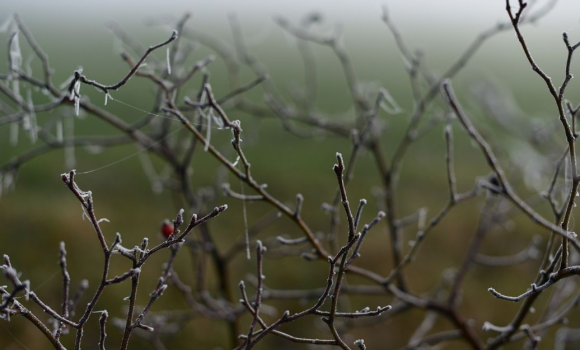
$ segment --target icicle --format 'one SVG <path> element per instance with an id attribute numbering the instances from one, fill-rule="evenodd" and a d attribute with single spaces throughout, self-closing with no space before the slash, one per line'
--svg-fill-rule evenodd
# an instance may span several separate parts
<path id="1" fill-rule="evenodd" d="M 211 141 L 211 119 L 212 117 L 204 113 L 202 108 L 198 108 L 198 112 L 199 112 L 201 116 L 207 120 L 206 141 L 205 147 L 204 148 L 205 153 L 209 150 L 209 146 Z M 204 103 L 206 99 L 206 91 L 204 88 L 200 97 L 200 104 Z M 211 113 L 211 108 L 210 111 Z"/>
<path id="2" fill-rule="evenodd" d="M 80 109 L 80 99 L 77 97 L 75 97 L 74 108 L 75 106 L 75 114 L 78 118 L 79 115 Z"/>
<path id="3" fill-rule="evenodd" d="M 16 96 L 19 98 L 21 98 L 20 89 L 20 80 L 16 79 L 14 80 L 12 80 L 12 90 L 15 96 Z"/>
<path id="4" fill-rule="evenodd" d="M 105 94 L 105 98 L 104 105 L 106 106 L 108 102 L 108 100 L 110 96 L 108 92 Z"/>
<path id="5" fill-rule="evenodd" d="M 22 55 L 19 43 L 19 33 L 17 28 L 13 33 L 11 38 L 9 50 L 10 62 L 11 64 L 9 68 L 9 78 L 13 78 L 17 77 L 21 67 L 22 63 Z M 19 79 L 12 79 L 12 90 L 15 96 L 21 99 Z"/>
<path id="6" fill-rule="evenodd" d="M 23 130 L 28 131 L 30 130 L 31 126 L 30 120 L 30 116 L 28 113 L 24 113 L 22 119 L 22 126 Z"/>
<path id="7" fill-rule="evenodd" d="M 28 75 L 31 76 L 33 75 L 32 65 L 31 64 L 35 56 L 29 56 L 25 63 L 25 70 Z"/>
<path id="8" fill-rule="evenodd" d="M 82 82 L 78 81 L 75 83 L 74 90 L 74 102 L 75 114 L 78 118 L 79 115 L 80 107 L 80 87 L 81 83 Z"/>
<path id="9" fill-rule="evenodd" d="M 423 230 L 425 228 L 428 210 L 428 209 L 424 207 L 419 210 L 418 227 L 419 230 Z"/>
<path id="10" fill-rule="evenodd" d="M 11 42 L 9 54 L 11 59 L 12 64 L 10 68 L 11 72 L 15 72 L 19 71 L 22 63 L 22 56 L 20 47 L 19 42 L 19 34 L 17 30 L 13 33 L 14 36 Z"/>
<path id="11" fill-rule="evenodd" d="M 170 76 L 171 73 L 171 66 L 170 55 L 170 51 L 169 46 L 166 51 L 167 53 L 166 57 L 167 63 L 167 71 Z"/>
<path id="12" fill-rule="evenodd" d="M 34 111 L 34 103 L 33 105 L 31 90 L 28 90 L 28 95 L 27 104 L 30 122 L 30 126 L 29 133 L 32 143 L 35 144 L 38 138 L 38 128 L 36 115 Z"/>
<path id="13" fill-rule="evenodd" d="M 207 119 L 206 141 L 205 148 L 204 146 L 204 150 L 206 153 L 209 149 L 211 138 L 211 127 L 212 129 L 211 122 L 212 118 L 209 116 L 203 113 L 202 109 L 199 109 L 200 114 L 206 119 Z"/>
<path id="14" fill-rule="evenodd" d="M 79 115 L 80 109 L 80 92 L 81 82 L 80 80 L 76 80 L 72 89 L 73 90 L 69 92 L 69 100 L 74 101 L 75 114 L 78 118 Z M 82 67 L 80 68 L 75 72 L 75 76 L 78 71 L 78 74 L 82 73 Z"/>
<path id="15" fill-rule="evenodd" d="M 7 192 L 10 188 L 14 186 L 14 174 L 13 176 L 12 172 L 5 172 L 4 175 L 3 183 L 5 191 Z"/>

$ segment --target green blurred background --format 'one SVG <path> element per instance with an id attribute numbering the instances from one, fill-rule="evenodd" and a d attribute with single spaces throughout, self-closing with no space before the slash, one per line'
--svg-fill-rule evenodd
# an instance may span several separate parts
<path id="1" fill-rule="evenodd" d="M 303 84 L 303 68 L 294 40 L 273 23 L 272 16 L 281 15 L 295 22 L 313 9 L 323 14 L 325 23 L 314 28 L 326 33 L 337 21 L 343 25 L 345 45 L 360 81 L 376 83 L 387 88 L 406 112 L 401 115 L 380 117 L 388 126 L 382 139 L 388 156 L 400 141 L 413 106 L 408 76 L 392 36 L 380 18 L 382 1 L 324 1 L 272 2 L 248 1 L 146 2 L 14 1 L 0 1 L 0 21 L 17 11 L 51 59 L 56 85 L 64 81 L 81 65 L 84 74 L 107 84 L 117 81 L 128 69 L 118 55 L 118 43 L 104 23 L 113 19 L 147 46 L 168 37 L 169 30 L 147 25 L 145 20 L 190 12 L 194 15 L 188 25 L 233 44 L 227 14 L 238 14 L 250 51 L 268 68 L 272 80 L 285 95 L 292 86 Z M 93 288 L 99 279 L 102 254 L 88 222 L 82 220 L 78 202 L 63 185 L 59 175 L 67 170 L 63 149 L 29 162 L 20 169 L 15 189 L 2 194 L 0 201 L 0 252 L 9 255 L 23 279 L 30 279 L 32 287 L 49 305 L 59 306 L 61 284 L 58 263 L 58 242 L 66 241 L 73 287 L 86 277 Z M 227 112 L 231 119 L 240 119 L 245 130 L 244 146 L 256 180 L 267 183 L 272 194 L 290 204 L 299 192 L 305 196 L 303 216 L 315 232 L 328 230 L 329 218 L 320 208 L 322 202 L 330 202 L 337 188 L 332 168 L 335 152 L 350 153 L 351 142 L 334 137 L 298 138 L 284 131 L 274 117 L 262 121 L 235 110 Z M 547 129 L 557 125 L 555 107 L 542 81 L 531 70 L 511 30 L 490 38 L 453 82 L 464 106 L 493 145 L 509 172 L 515 159 L 509 151 L 522 139 L 488 121 L 474 97 L 473 86 L 491 81 L 524 121 Z M 412 49 L 422 49 L 432 73 L 443 73 L 482 30 L 507 19 L 504 1 L 445 1 L 412 0 L 387 2 L 390 14 Z M 138 244 L 144 236 L 156 241 L 160 220 L 173 217 L 178 209 L 169 191 L 154 195 L 137 156 L 77 179 L 82 189 L 94 192 L 97 214 L 112 221 L 104 226 L 108 238 L 122 232 L 126 246 Z M 448 200 L 444 155 L 443 125 L 437 126 L 410 148 L 401 175 L 397 196 L 400 216 L 411 214 L 420 207 L 427 207 L 431 218 Z M 456 208 L 431 235 L 407 273 L 412 290 L 422 294 L 438 284 L 445 270 L 459 265 L 475 230 L 482 197 Z M 498 285 L 507 293 L 517 293 L 527 288 L 537 270 L 537 261 L 499 269 L 475 266 L 467 276 L 460 311 L 480 329 L 484 321 L 502 325 L 511 320 L 519 305 L 495 300 L 486 289 Z M 524 31 L 537 62 L 558 82 L 563 78 L 566 51 L 561 39 L 561 31 L 568 31 L 573 42 L 580 38 L 580 3 L 562 0 L 550 14 Z M 313 46 L 318 64 L 319 109 L 333 115 L 353 109 L 338 59 L 325 47 Z M 306 262 L 296 256 L 265 261 L 267 284 L 278 289 L 299 289 L 323 286 L 327 265 Z M 419 310 L 369 328 L 354 328 L 346 338 L 364 338 L 370 349 L 394 349 L 404 346 L 425 313 Z M 177 334 L 161 339 L 168 349 L 196 348 L 211 349 L 227 345 L 225 323 L 197 319 Z M 518 216 L 511 232 L 496 230 L 488 235 L 481 250 L 490 255 L 512 254 L 526 247 L 532 236 L 540 232 L 545 241 L 548 234 Z M 482 156 L 455 124 L 457 178 L 461 192 L 470 189 L 476 178 L 490 173 Z M 0 349 L 49 349 L 50 344 L 26 321 L 16 316 L 10 323 L 0 322 Z M 363 220 L 374 217 L 376 204 L 370 190 L 381 183 L 371 155 L 363 152 L 348 192 L 352 202 L 364 197 L 371 201 Z M 241 203 L 219 194 L 218 202 L 227 203 L 231 208 L 210 225 L 219 247 L 225 250 L 244 233 Z M 386 276 L 392 267 L 388 236 L 383 222 L 367 239 L 359 264 Z M 77 169 L 84 172 L 113 162 L 137 151 L 133 144 L 94 154 L 80 147 L 76 151 Z M 137 77 L 112 96 L 147 111 L 153 104 L 152 84 Z M 214 186 L 217 161 L 201 151 L 193 160 L 195 186 Z M 107 307 L 113 317 L 122 317 L 129 285 L 110 287 L 96 309 Z M 104 107 L 103 95 L 83 85 L 82 94 L 130 123 L 144 114 L 113 101 Z M 33 146 L 23 133 L 17 147 L 9 146 L 9 127 L 0 128 L 0 165 Z M 147 264 L 138 304 L 144 304 L 160 273 L 165 254 Z M 108 135 L 117 131 L 89 116 L 75 121 L 76 135 Z M 188 309 L 180 294 L 171 287 L 155 305 L 152 311 Z M 226 67 L 220 59 L 210 65 L 212 87 L 218 96 L 227 92 Z M 326 326 L 315 317 L 285 329 L 303 336 L 324 334 Z M 184 281 L 195 283 L 191 257 L 184 250 L 178 258 L 176 269 Z M 299 232 L 291 222 L 283 218 L 261 235 L 268 238 L 285 233 L 295 237 Z M 231 282 L 236 283 L 256 268 L 240 254 L 234 265 Z M 388 297 L 352 298 L 352 309 L 388 303 Z M 250 225 L 272 209 L 265 204 L 248 203 Z M 88 323 L 85 348 L 96 348 L 97 316 Z M 212 142 L 221 150 L 229 149 L 230 131 L 215 131 Z M 7 32 L 0 36 L 0 67 L 7 67 Z M 293 344 L 272 337 L 259 348 L 294 348 Z M 538 190 L 519 178 L 513 178 L 524 198 Z M 121 333 L 111 325 L 109 332 L 110 347 L 116 346 Z M 132 349 L 152 348 L 142 337 L 134 336 Z M 574 103 L 580 90 L 574 79 L 567 93 Z M 191 55 L 195 61 L 206 57 L 209 51 L 201 47 Z M 274 306 L 296 310 L 305 305 L 270 302 Z M 558 131 L 550 141 L 564 149 L 564 139 Z M 415 229 L 404 229 L 404 242 L 414 239 Z M 260 87 L 247 94 L 252 100 L 261 101 Z M 126 264 L 115 260 L 112 273 L 124 271 Z M 537 188 L 546 188 L 548 179 L 541 174 Z M 185 91 L 195 91 L 200 79 L 195 79 Z M 449 329 L 447 321 L 441 320 L 435 329 Z M 548 205 L 540 204 L 537 209 L 548 216 Z M 578 317 L 571 317 L 569 327 L 578 327 Z M 461 349 L 464 344 L 455 342 L 448 348 Z M 153 54 L 163 61 L 165 50 Z M 349 283 L 364 283 L 353 276 Z M 234 190 L 239 185 L 230 177 Z M 554 162 L 556 156 L 542 161 Z M 159 171 L 160 161 L 153 159 Z M 546 350 L 553 342 L 547 339 Z"/>

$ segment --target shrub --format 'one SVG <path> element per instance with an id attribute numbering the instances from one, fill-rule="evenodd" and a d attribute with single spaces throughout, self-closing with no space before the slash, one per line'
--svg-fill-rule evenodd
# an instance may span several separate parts
<path id="1" fill-rule="evenodd" d="M 204 317 L 227 325 L 227 336 L 216 340 L 221 346 L 250 350 L 265 339 L 280 338 L 267 343 L 367 349 L 356 328 L 377 326 L 405 328 L 410 337 L 404 349 L 416 349 L 456 341 L 472 349 L 495 349 L 523 340 L 525 349 L 537 349 L 548 330 L 564 322 L 579 300 L 579 294 L 564 281 L 580 273 L 577 251 L 580 243 L 571 229 L 579 182 L 575 152 L 577 107 L 566 99 L 573 55 L 580 43 L 571 44 L 566 32 L 562 35 L 567 56 L 564 79 L 559 88 L 535 62 L 521 28 L 542 18 L 551 8 L 534 9 L 521 0 L 514 6 L 506 0 L 508 21 L 484 30 L 441 77 L 431 74 L 420 52 L 411 51 L 385 8 L 383 17 L 406 63 L 412 90 L 413 110 L 407 114 L 385 88 L 363 83 L 357 76 L 339 30 L 324 36 L 311 27 L 323 20 L 320 14 L 307 14 L 298 25 L 280 17 L 274 21 L 296 40 L 304 62 L 305 86 L 287 97 L 270 79 L 267 68 L 249 51 L 235 15 L 230 20 L 235 42 L 233 49 L 210 35 L 187 28 L 188 14 L 178 20 L 169 38 L 146 49 L 114 23 L 110 28 L 130 52 L 121 55 L 129 70 L 116 84 L 107 85 L 77 69 L 61 88 L 55 85 L 49 59 L 18 15 L 14 15 L 8 43 L 9 71 L 1 76 L 2 114 L 0 125 L 8 125 L 15 144 L 21 127 L 35 146 L 0 167 L 3 190 L 11 190 L 21 165 L 56 149 L 67 149 L 67 163 L 73 168 L 75 147 L 109 148 L 133 143 L 140 149 L 131 156 L 145 157 L 143 168 L 155 191 L 169 190 L 183 207 L 172 222 L 165 221 L 156 240 L 144 238 L 132 248 L 123 246 L 121 234 L 111 235 L 100 227 L 109 220 L 98 217 L 92 191 L 82 191 L 77 178 L 117 164 L 128 156 L 88 172 L 71 170 L 61 175 L 63 183 L 81 205 L 83 219 L 88 220 L 104 256 L 100 280 L 95 287 L 83 280 L 72 294 L 65 241 L 60 244 L 59 260 L 63 284 L 59 307 L 51 306 L 33 290 L 34 281 L 24 280 L 26 274 L 5 255 L 2 269 L 9 285 L 1 287 L 0 315 L 6 322 L 26 318 L 58 349 L 95 345 L 118 344 L 126 350 L 133 333 L 149 340 L 152 346 L 164 350 L 163 341 Z M 530 132 L 526 123 L 503 115 L 495 89 L 484 86 L 475 96 L 500 128 L 527 142 L 526 155 L 522 161 L 522 148 L 497 151 L 486 132 L 481 133 L 455 96 L 451 81 L 486 41 L 504 31 L 514 31 L 529 65 L 547 86 L 562 128 Z M 346 159 L 339 152 L 325 182 L 336 192 L 317 214 L 303 209 L 306 197 L 297 193 L 292 205 L 281 192 L 293 181 L 299 182 L 306 165 L 283 178 L 269 178 L 271 190 L 260 174 L 256 175 L 242 138 L 254 132 L 251 117 L 276 119 L 287 133 L 308 139 L 328 134 L 345 140 L 350 150 Z M 443 126 L 445 144 L 446 200 L 433 216 L 423 206 L 402 214 L 409 206 L 404 197 L 418 194 L 401 186 L 404 161 L 422 164 L 408 155 L 411 146 Z M 445 269 L 434 288 L 417 288 L 415 281 L 441 274 L 435 262 L 413 268 L 413 261 L 431 249 L 424 243 L 449 215 L 470 203 L 480 215 L 469 244 L 463 246 L 449 238 L 463 258 L 453 269 Z M 340 62 L 354 110 L 347 118 L 323 113 L 317 106 L 316 62 L 312 53 L 312 44 L 329 48 Z M 517 296 L 504 295 L 503 278 L 493 278 L 487 299 L 466 288 L 465 278 L 478 264 L 490 269 L 502 268 L 510 280 L 515 277 L 509 266 L 533 262 L 538 269 L 532 282 L 516 277 L 519 286 L 532 285 Z M 109 100 L 128 105 L 114 95 L 132 79 L 154 86 L 154 106 L 142 119 L 131 124 L 105 107 Z M 455 171 L 453 134 L 460 131 L 481 153 L 491 173 L 476 178 L 473 188 L 461 193 Z M 378 206 L 366 221 L 368 200 L 348 201 L 358 160 L 369 155 L 378 170 L 380 186 L 366 191 Z M 503 245 L 506 239 L 494 234 L 512 223 L 516 214 L 524 214 L 517 222 L 530 244 L 515 255 L 495 256 L 480 254 L 486 237 L 493 235 L 494 245 Z M 63 123 L 70 123 L 83 114 L 110 124 L 121 136 L 82 136 L 63 131 Z M 239 202 L 244 224 L 229 224 L 241 236 L 228 241 L 209 230 L 218 215 L 227 209 L 225 202 Z M 168 254 L 152 292 L 143 301 L 137 298 L 147 260 L 162 251 Z M 197 154 L 209 154 L 219 165 L 215 172 L 216 186 L 202 187 L 193 182 L 192 167 Z M 499 314 L 507 300 L 520 304 L 511 317 L 505 327 L 464 311 L 463 305 L 484 303 L 489 312 Z M 385 139 L 389 130 L 377 117 L 381 114 L 409 115 L 402 139 L 386 152 Z M 231 90 L 216 97 L 210 83 L 209 67 L 216 58 L 226 64 Z M 98 304 L 109 286 L 130 284 L 125 308 Z M 155 309 L 167 288 L 176 290 L 189 311 L 183 314 Z M 193 256 L 195 281 L 189 283 L 177 276 L 176 258 L 184 246 Z M 366 248 L 367 234 L 383 221 L 389 241 L 388 249 Z M 261 201 L 274 211 L 257 220 L 248 221 L 247 205 Z M 549 187 L 522 200 L 523 184 L 514 182 L 523 176 L 535 187 L 548 179 Z M 41 65 L 40 78 L 25 62 L 19 40 L 23 40 Z M 94 313 L 100 313 L 98 339 L 82 340 Z M 305 217 L 328 215 L 330 226 L 317 233 Z M 91 102 L 83 93 L 91 85 L 104 97 L 104 107 Z M 192 64 L 193 42 L 214 52 Z M 231 147 L 223 148 L 212 134 L 219 130 L 231 132 Z M 272 142 L 264 151 L 270 161 L 290 161 L 274 154 L 282 142 Z M 254 265 L 254 274 L 243 277 L 239 263 L 245 255 Z M 298 258 L 324 270 L 324 274 L 289 265 Z M 563 348 L 573 332 L 561 326 L 555 345 Z M 127 258 L 130 267 L 112 278 L 112 264 Z M 296 236 L 279 235 L 279 228 L 272 229 L 279 221 L 292 226 Z M 316 288 L 302 289 L 292 283 L 299 277 L 315 281 Z M 323 330 L 293 327 L 301 320 L 324 325 Z M 264 282 L 268 265 L 276 283 L 284 288 L 278 289 Z M 386 323 L 415 311 L 420 315 L 395 325 Z M 259 103 L 245 95 L 260 87 L 264 93 Z M 537 299 L 546 295 L 540 316 L 533 316 Z M 531 237 L 530 230 L 550 232 L 548 240 Z M 115 328 L 120 340 L 107 339 L 107 329 Z M 404 229 L 417 231 L 406 247 Z M 166 50 L 166 60 L 155 59 L 152 52 Z M 356 259 L 372 251 L 372 264 Z M 231 113 L 244 112 L 243 121 L 230 119 Z M 550 137 L 565 141 L 566 146 L 546 142 Z M 539 200 L 545 201 L 550 210 L 537 209 Z M 74 263 L 92 269 L 87 259 Z M 31 89 L 38 89 L 46 96 L 37 98 Z M 166 175 L 159 175 L 155 167 L 163 165 Z M 380 300 L 371 307 L 352 307 Z M 255 77 L 243 84 L 249 70 Z M 370 342 L 391 348 L 371 337 Z M 542 145 L 540 156 L 533 146 Z M 192 327 L 199 334 L 205 327 Z M 155 166 L 146 156 L 155 156 Z M 199 82 L 196 91 L 187 90 Z M 236 186 L 226 181 L 230 175 Z M 292 156 L 308 161 L 297 153 Z"/>

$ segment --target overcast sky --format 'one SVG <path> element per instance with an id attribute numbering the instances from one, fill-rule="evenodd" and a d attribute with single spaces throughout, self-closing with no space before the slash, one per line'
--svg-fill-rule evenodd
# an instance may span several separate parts
<path id="1" fill-rule="evenodd" d="M 39 41 L 45 43 L 56 37 L 61 39 L 63 48 L 77 40 L 97 40 L 109 44 L 113 39 L 104 23 L 113 19 L 134 34 L 140 34 L 144 42 L 156 40 L 142 37 L 151 33 L 166 35 L 161 32 L 136 29 L 130 26 L 143 24 L 146 19 L 162 15 L 179 16 L 185 12 L 193 13 L 193 17 L 187 25 L 222 36 L 225 40 L 232 41 L 226 15 L 233 13 L 237 14 L 242 24 L 247 43 L 257 46 L 270 38 L 279 39 L 281 30 L 273 24 L 272 16 L 282 15 L 292 20 L 312 11 L 318 11 L 324 15 L 325 23 L 319 30 L 331 29 L 333 23 L 343 23 L 346 44 L 350 52 L 368 53 L 373 51 L 377 45 L 394 45 L 392 38 L 381 19 L 382 7 L 387 5 L 392 18 L 413 48 L 422 48 L 433 59 L 446 60 L 445 56 L 456 55 L 482 31 L 501 21 L 508 20 L 504 0 L 296 0 L 289 1 L 274 0 L 96 0 L 0 0 L 0 22 L 12 12 L 18 12 L 33 31 Z M 525 26 L 525 34 L 536 55 L 544 62 L 554 60 L 559 61 L 565 53 L 561 38 L 561 32 L 568 31 L 572 42 L 580 41 L 580 0 L 559 0 L 552 12 L 536 26 Z M 500 54 L 507 43 L 518 49 L 514 42 L 513 33 L 506 32 L 485 45 L 482 55 L 500 60 L 495 64 L 504 64 Z M 541 8 L 553 0 L 537 0 L 534 8 Z M 517 0 L 511 0 L 515 7 Z"/>
<path id="2" fill-rule="evenodd" d="M 321 11 L 331 19 L 354 23 L 362 23 L 372 20 L 377 20 L 383 4 L 387 4 L 392 12 L 400 21 L 429 24 L 439 24 L 447 22 L 460 22 L 471 23 L 496 21 L 505 18 L 505 0 L 499 0 L 291 0 L 162 0 L 158 1 L 144 0 L 81 0 L 1 0 L 0 7 L 3 13 L 18 11 L 24 15 L 39 16 L 48 19 L 81 19 L 85 21 L 116 19 L 128 19 L 156 14 L 178 14 L 185 11 L 193 12 L 199 19 L 209 19 L 218 18 L 230 12 L 234 12 L 245 18 L 265 19 L 278 14 L 292 16 L 315 10 Z M 567 18 L 575 18 L 575 24 L 580 18 L 580 0 L 560 0 L 552 16 L 552 20 L 559 19 L 563 30 L 570 24 Z M 545 4 L 548 0 L 538 0 L 538 6 Z M 65 20 L 62 24 L 67 25 Z"/>

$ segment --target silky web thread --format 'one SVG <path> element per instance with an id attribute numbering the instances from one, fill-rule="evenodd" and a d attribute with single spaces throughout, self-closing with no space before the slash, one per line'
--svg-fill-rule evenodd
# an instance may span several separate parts
<path id="1" fill-rule="evenodd" d="M 25 349 L 27 350 L 31 350 L 31 349 L 24 345 L 2 322 L 0 324 L 9 335 L 21 346 Z"/>
<path id="2" fill-rule="evenodd" d="M 76 175 L 83 175 L 95 172 L 112 166 L 122 162 L 140 154 L 147 151 L 153 147 L 157 145 L 169 137 L 180 131 L 185 127 L 181 126 L 168 134 L 164 137 L 152 143 L 151 145 L 124 157 L 118 160 L 92 170 L 81 172 L 77 172 Z M 179 119 L 171 117 L 164 116 L 147 111 L 108 95 L 105 100 L 111 100 L 124 105 L 128 107 L 158 118 L 168 119 L 172 120 L 179 121 Z M 210 125 L 204 125 L 209 128 L 214 128 L 220 130 L 224 130 L 218 127 L 214 127 Z M 191 124 L 194 126 L 201 126 L 205 124 L 200 123 L 198 124 Z"/>

